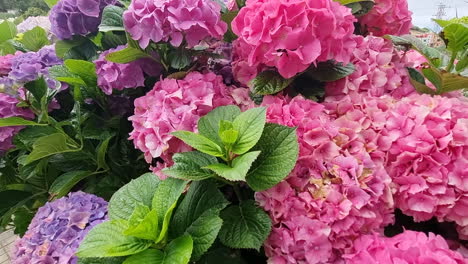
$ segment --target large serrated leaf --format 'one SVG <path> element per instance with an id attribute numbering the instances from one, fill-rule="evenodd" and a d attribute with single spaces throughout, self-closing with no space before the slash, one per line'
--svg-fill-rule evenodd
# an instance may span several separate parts
<path id="1" fill-rule="evenodd" d="M 219 238 L 222 243 L 227 246 L 233 248 L 249 249 L 250 248 L 259 250 L 271 231 L 271 221 L 268 215 L 260 208 L 256 206 L 253 200 L 242 201 L 240 205 L 233 205 L 221 212 L 221 216 L 224 222 L 219 234 Z"/>
<path id="2" fill-rule="evenodd" d="M 250 109 L 244 112 L 237 116 L 233 122 L 233 127 L 238 133 L 237 141 L 233 144 L 232 148 L 232 152 L 240 155 L 245 153 L 251 149 L 257 143 L 261 136 L 265 125 L 266 119 L 266 107 L 261 107 Z"/>
<path id="3" fill-rule="evenodd" d="M 232 105 L 227 106 L 222 106 L 218 107 L 199 119 L 198 124 L 198 129 L 200 134 L 212 140 L 218 144 L 218 145 L 222 145 L 223 143 L 218 134 L 220 122 L 223 120 L 232 122 L 237 116 L 241 114 L 239 107 Z"/>
<path id="4" fill-rule="evenodd" d="M 128 228 L 127 222 L 123 220 L 112 220 L 100 224 L 96 226 L 89 232 L 81 243 L 76 253 L 77 257 L 94 257 L 98 258 L 103 257 L 111 257 L 126 256 L 136 254 L 145 250 L 151 246 L 152 242 L 148 240 L 139 239 L 132 236 L 127 236 L 122 233 Z"/>
<path id="5" fill-rule="evenodd" d="M 25 48 L 31 51 L 37 51 L 43 47 L 49 44 L 49 40 L 48 40 L 46 31 L 42 28 L 38 26 L 37 26 L 30 30 L 26 32 L 25 32 L 21 41 Z"/>
<path id="6" fill-rule="evenodd" d="M 156 210 L 150 210 L 147 206 L 143 205 L 138 205 L 135 209 L 130 218 L 128 222 L 128 228 L 122 233 L 125 235 L 132 236 L 140 238 L 154 241 L 158 238 L 159 234 L 159 230 L 158 215 Z"/>
<path id="7" fill-rule="evenodd" d="M 468 25 L 463 23 L 452 23 L 447 26 L 443 29 L 444 33 L 444 37 L 448 40 L 448 44 L 447 49 L 455 53 L 466 49 L 468 45 Z"/>
<path id="8" fill-rule="evenodd" d="M 17 33 L 16 25 L 14 23 L 7 20 L 4 20 L 0 25 L 0 43 L 15 38 L 15 37 Z"/>
<path id="9" fill-rule="evenodd" d="M 307 70 L 306 74 L 316 80 L 324 82 L 331 82 L 336 81 L 350 75 L 355 71 L 355 66 L 351 63 L 345 65 L 332 61 L 328 61 L 324 62 L 321 62 L 316 65 L 311 67 Z"/>
<path id="10" fill-rule="evenodd" d="M 136 48 L 128 47 L 127 48 L 114 52 L 107 54 L 105 58 L 109 61 L 111 62 L 123 64 L 131 62 L 142 58 L 146 58 L 150 56 L 140 49 Z"/>
<path id="11" fill-rule="evenodd" d="M 206 166 L 205 168 L 212 170 L 220 176 L 230 181 L 245 181 L 245 178 L 254 161 L 256 160 L 260 153 L 260 151 L 253 151 L 244 154 L 235 158 L 232 162 L 231 166 L 225 165 L 227 164 L 218 163 Z"/>
<path id="12" fill-rule="evenodd" d="M 123 26 L 123 18 L 124 9 L 118 6 L 110 5 L 106 7 L 105 7 L 103 11 L 101 23 L 99 26 L 99 30 L 103 32 L 114 31 L 125 31 L 124 27 Z"/>
<path id="13" fill-rule="evenodd" d="M 65 65 L 70 72 L 80 77 L 87 85 L 92 87 L 97 85 L 97 76 L 96 71 L 95 64 L 87 61 L 82 60 L 78 60 L 70 59 L 64 62 Z"/>
<path id="14" fill-rule="evenodd" d="M 201 135 L 188 131 L 176 131 L 171 134 L 183 141 L 188 145 L 194 148 L 199 151 L 216 157 L 220 157 L 224 156 L 223 149 L 218 145 L 210 139 Z"/>
<path id="15" fill-rule="evenodd" d="M 161 181 L 154 195 L 152 202 L 152 209 L 155 209 L 158 213 L 158 222 L 163 224 L 165 215 L 173 205 L 173 204 L 177 202 L 180 196 L 184 190 L 188 182 L 178 179 L 172 178 L 168 178 L 165 180 Z"/>
<path id="16" fill-rule="evenodd" d="M 251 84 L 252 90 L 254 94 L 264 95 L 268 95 L 277 93 L 281 91 L 287 87 L 294 79 L 287 79 L 283 78 L 280 74 L 275 71 L 264 71 L 258 75 L 255 79 L 253 79 Z"/>
<path id="17" fill-rule="evenodd" d="M 152 173 L 147 173 L 132 181 L 124 186 L 115 193 L 112 197 L 109 203 L 109 215 L 110 219 L 121 219 L 128 220 L 136 207 L 141 204 L 151 207 L 152 203 L 153 197 L 160 182 L 156 175 Z"/>
<path id="18" fill-rule="evenodd" d="M 47 126 L 47 124 L 42 124 L 19 117 L 8 117 L 4 118 L 0 118 L 0 127 L 19 126 Z"/>
<path id="19" fill-rule="evenodd" d="M 92 171 L 70 171 L 72 172 L 68 172 L 61 175 L 54 181 L 49 189 L 49 192 L 53 197 L 58 198 L 62 197 L 69 193 L 72 188 L 81 181 L 94 174 L 93 173 Z"/>
<path id="20" fill-rule="evenodd" d="M 49 135 L 37 139 L 33 145 L 33 150 L 26 159 L 26 165 L 37 160 L 56 154 L 68 152 L 73 152 L 81 150 L 69 137 L 62 133 L 57 133 Z"/>
<path id="21" fill-rule="evenodd" d="M 201 152 L 195 151 L 190 152 L 178 153 L 173 156 L 174 165 L 169 168 L 164 169 L 163 172 L 165 174 L 172 177 L 177 178 L 188 180 L 193 180 L 197 181 L 206 179 L 214 176 L 214 173 L 207 169 L 203 169 L 203 167 L 213 164 L 218 162 L 216 158 L 207 154 Z"/>
<path id="22" fill-rule="evenodd" d="M 246 178 L 247 182 L 251 188 L 258 192 L 272 187 L 280 182 L 291 172 L 295 165 L 298 155 L 299 149 L 296 132 L 296 129 L 276 124 L 266 124 L 262 136 L 252 151 L 262 151 L 252 166 Z"/>

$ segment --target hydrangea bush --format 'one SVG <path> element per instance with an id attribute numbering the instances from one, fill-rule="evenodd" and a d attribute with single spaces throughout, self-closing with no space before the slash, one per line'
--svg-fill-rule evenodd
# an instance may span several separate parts
<path id="1" fill-rule="evenodd" d="M 8 21 L 0 23 L 0 231 L 10 227 L 22 238 L 15 244 L 13 263 L 101 264 L 166 263 L 180 264 L 195 263 L 395 263 L 467 263 L 468 213 L 468 168 L 468 82 L 467 25 L 457 20 L 435 20 L 442 27 L 440 47 L 429 47 L 409 34 L 412 18 L 406 0 L 347 1 L 343 0 L 251 0 L 225 1 L 203 0 L 60 0 L 45 2 L 51 7 L 47 20 L 30 17 L 18 26 Z"/>

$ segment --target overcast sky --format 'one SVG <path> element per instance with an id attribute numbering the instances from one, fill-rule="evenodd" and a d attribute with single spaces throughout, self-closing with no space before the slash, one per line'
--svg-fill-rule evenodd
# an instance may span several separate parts
<path id="1" fill-rule="evenodd" d="M 458 16 L 468 16 L 468 0 L 443 0 L 445 1 L 437 0 L 408 0 L 409 5 L 409 9 L 413 12 L 413 24 L 420 27 L 434 28 L 434 24 L 432 21 L 433 15 L 437 13 L 438 6 L 441 2 L 447 6 L 445 10 L 446 14 L 445 19 L 448 19 L 456 17 L 456 10 L 458 10 Z"/>

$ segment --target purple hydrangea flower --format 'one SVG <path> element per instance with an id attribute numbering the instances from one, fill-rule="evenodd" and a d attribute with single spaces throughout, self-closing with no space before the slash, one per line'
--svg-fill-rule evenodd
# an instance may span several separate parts
<path id="1" fill-rule="evenodd" d="M 26 108 L 20 108 L 16 105 L 20 102 L 15 98 L 3 93 L 0 93 L 0 118 L 13 117 L 22 117 L 28 119 L 32 119 L 34 116 L 30 110 Z M 13 147 L 12 141 L 13 137 L 24 127 L 18 126 L 13 127 L 0 127 L 0 153 L 7 151 Z M 2 85 L 0 82 L 0 86 Z"/>
<path id="2" fill-rule="evenodd" d="M 60 39 L 71 39 L 73 35 L 80 35 L 84 36 L 89 34 L 89 33 L 97 31 L 100 23 L 103 9 L 108 5 L 112 5 L 116 3 L 116 0 L 60 0 L 51 10 L 49 18 L 51 22 L 51 32 Z"/>
<path id="3" fill-rule="evenodd" d="M 74 264 L 78 262 L 75 253 L 80 243 L 89 231 L 96 225 L 107 219 L 107 202 L 101 198 L 93 195 L 81 192 L 71 193 L 68 196 L 49 203 L 41 207 L 33 219 L 25 235 L 16 243 L 13 258 L 13 264 L 66 264 Z"/>
<path id="4" fill-rule="evenodd" d="M 95 61 L 98 79 L 98 85 L 105 94 L 111 95 L 113 89 L 118 90 L 122 90 L 126 88 L 134 88 L 144 86 L 144 73 L 151 76 L 158 76 L 161 71 L 161 66 L 153 60 L 146 58 L 141 59 L 125 64 L 120 64 L 107 61 L 104 57 L 109 53 L 124 49 L 126 46 L 118 46 L 120 47 L 103 52 L 98 59 Z"/>

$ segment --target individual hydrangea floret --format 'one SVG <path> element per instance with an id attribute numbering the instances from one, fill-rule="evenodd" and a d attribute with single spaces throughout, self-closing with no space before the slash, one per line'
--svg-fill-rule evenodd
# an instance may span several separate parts
<path id="1" fill-rule="evenodd" d="M 411 84 L 407 69 L 408 64 L 394 47 L 391 41 L 378 37 L 369 36 L 365 38 L 358 36 L 356 37 L 357 47 L 353 50 L 351 62 L 355 65 L 355 71 L 350 75 L 337 81 L 328 83 L 326 87 L 326 95 L 329 96 L 341 97 L 351 93 L 359 93 L 368 96 L 374 96 L 378 97 L 387 94 L 400 98 L 416 92 L 414 88 Z"/>
<path id="2" fill-rule="evenodd" d="M 161 66 L 150 58 L 144 58 L 125 64 L 121 64 L 110 62 L 105 59 L 105 56 L 110 53 L 124 49 L 126 46 L 120 46 L 115 49 L 111 49 L 104 52 L 99 56 L 98 60 L 94 61 L 96 68 L 98 79 L 98 86 L 108 95 L 112 94 L 112 90 L 122 90 L 126 88 L 135 88 L 144 86 L 145 74 L 152 76 L 158 76 L 161 70 Z"/>
<path id="3" fill-rule="evenodd" d="M 51 30 L 54 35 L 60 39 L 71 39 L 75 35 L 85 36 L 98 30 L 98 27 L 101 22 L 101 18 L 103 10 L 106 6 L 116 4 L 117 0 L 60 0 L 51 10 L 49 17 L 51 24 Z"/>
<path id="4" fill-rule="evenodd" d="M 191 72 L 185 78 L 180 80 L 167 78 L 156 83 L 153 89 L 144 96 L 136 99 L 134 114 L 130 119 L 133 125 L 133 130 L 130 135 L 134 143 L 135 147 L 144 152 L 146 161 L 152 163 L 153 158 L 161 157 L 166 163 L 166 165 L 170 165 L 172 154 L 190 150 L 190 147 L 170 134 L 175 131 L 183 130 L 196 132 L 199 118 L 219 106 L 244 103 L 246 99 L 248 90 L 241 88 L 231 88 L 223 84 L 222 77 L 210 72 L 204 74 L 197 72 Z"/>
<path id="5" fill-rule="evenodd" d="M 0 92 L 0 118 L 15 117 L 21 117 L 27 119 L 32 119 L 34 116 L 30 110 L 26 108 L 21 108 L 17 107 L 19 100 L 9 95 Z M 19 126 L 15 126 L 13 127 L 0 127 L 0 154 L 12 148 L 13 146 L 12 142 L 13 138 L 20 130 L 25 127 Z"/>
<path id="6" fill-rule="evenodd" d="M 412 12 L 408 10 L 408 0 L 375 0 L 375 6 L 365 15 L 359 19 L 359 23 L 365 27 L 367 31 L 375 36 L 383 36 L 388 34 L 393 35 L 400 35 L 409 34 L 412 24 Z"/>
<path id="7" fill-rule="evenodd" d="M 238 80 L 246 84 L 259 72 L 268 67 L 275 67 L 284 78 L 290 78 L 307 69 L 312 63 L 330 60 L 347 63 L 350 59 L 350 55 L 356 44 L 352 37 L 353 36 L 355 19 L 349 8 L 343 6 L 332 0 L 314 0 L 298 1 L 292 0 L 280 1 L 258 0 L 248 0 L 245 7 L 241 9 L 232 23 L 233 32 L 239 37 L 234 44 L 235 59 L 234 64 L 234 72 Z"/>
<path id="8" fill-rule="evenodd" d="M 189 47 L 197 45 L 201 40 L 212 37 L 218 39 L 222 38 L 227 29 L 227 24 L 221 20 L 221 7 L 216 1 L 206 0 L 169 0 L 165 1 L 147 0 L 133 0 L 128 9 L 124 14 L 124 24 L 126 29 L 130 34 L 133 39 L 138 40 L 141 47 L 145 48 L 149 45 L 150 41 L 156 42 L 165 41 L 169 41 L 172 45 L 177 47 L 181 45 L 185 39 Z"/>
<path id="9" fill-rule="evenodd" d="M 81 192 L 76 192 L 47 204 L 40 208 L 33 219 L 25 235 L 16 243 L 12 260 L 12 264 L 56 264 L 64 263 L 77 264 L 77 259 L 75 253 L 80 243 L 86 235 L 93 227 L 107 219 L 107 202 L 97 196 Z"/>
<path id="10" fill-rule="evenodd" d="M 405 232 L 390 238 L 381 236 L 379 234 L 365 235 L 357 239 L 354 244 L 352 253 L 344 255 L 347 264 L 377 263 L 394 264 L 421 264 L 425 263 L 438 264 L 461 264 L 468 263 L 468 259 L 464 258 L 459 252 L 452 251 L 443 237 L 430 233 L 427 236 L 424 232 L 408 231 L 403 231 Z"/>
<path id="11" fill-rule="evenodd" d="M 324 111 L 324 106 L 301 97 L 290 98 L 266 96 L 263 103 L 267 108 L 267 121 L 297 128 L 300 148 L 300 154 L 295 168 L 285 181 L 270 189 L 256 194 L 256 199 L 262 208 L 268 212 L 273 222 L 272 232 L 265 243 L 265 251 L 271 263 L 334 263 L 340 259 L 343 252 L 352 245 L 354 239 L 364 233 L 379 231 L 385 226 L 393 221 L 393 203 L 389 187 L 390 179 L 381 162 L 374 162 L 365 147 L 364 140 L 358 133 L 360 124 L 355 122 L 341 123 L 330 120 Z"/>

